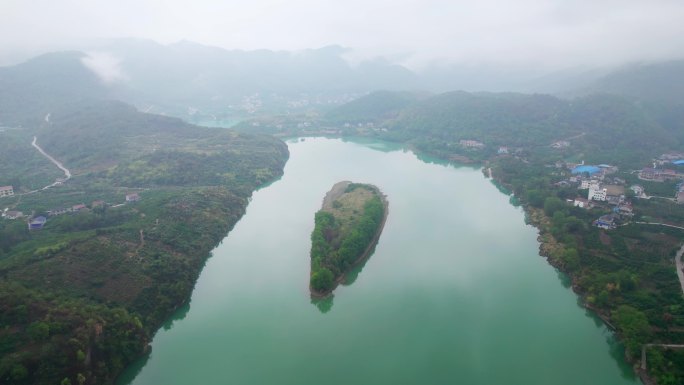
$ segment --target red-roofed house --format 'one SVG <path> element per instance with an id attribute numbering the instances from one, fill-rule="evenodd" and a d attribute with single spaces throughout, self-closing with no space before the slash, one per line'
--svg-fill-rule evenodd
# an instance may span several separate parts
<path id="1" fill-rule="evenodd" d="M 72 212 L 77 212 L 87 208 L 85 204 L 79 204 L 77 205 L 72 206 Z"/>

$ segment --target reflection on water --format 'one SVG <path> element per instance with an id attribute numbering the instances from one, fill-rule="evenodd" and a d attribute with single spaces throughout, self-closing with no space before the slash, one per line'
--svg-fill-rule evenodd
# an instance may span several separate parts
<path id="1" fill-rule="evenodd" d="M 387 142 L 378 141 L 374 139 L 365 137 L 341 137 L 342 142 L 355 144 L 364 146 L 364 147 L 386 153 L 402 150 L 404 151 L 408 151 L 404 145 L 399 143 Z"/>
<path id="2" fill-rule="evenodd" d="M 556 268 L 556 272 L 560 282 L 561 282 L 562 286 L 566 288 L 571 288 L 572 284 L 572 279 L 565 273 L 557 269 Z M 581 299 L 582 298 L 578 297 L 578 301 L 579 299 L 581 304 Z"/>
<path id="3" fill-rule="evenodd" d="M 169 319 L 167 319 L 163 325 L 163 330 L 170 330 L 177 321 L 181 321 L 186 317 L 190 310 L 190 301 L 177 309 Z"/>
<path id="4" fill-rule="evenodd" d="M 143 369 L 147 364 L 150 358 L 151 354 L 151 347 L 146 353 L 135 361 L 124 370 L 119 376 L 116 380 L 116 384 L 128 384 L 132 383 L 135 378 L 140 374 Z"/>
<path id="5" fill-rule="evenodd" d="M 332 294 L 324 298 L 321 298 L 311 297 L 311 303 L 317 307 L 320 312 L 324 314 L 329 312 L 332 309 L 334 296 Z"/>
<path id="6" fill-rule="evenodd" d="M 140 373 L 147 364 L 152 354 L 151 346 L 150 345 L 148 351 L 135 361 L 120 374 L 116 381 L 117 384 L 130 384 Z M 172 329 L 174 325 L 186 318 L 190 310 L 190 301 L 180 307 L 166 320 L 162 326 L 163 331 L 168 331 Z"/>
<path id="7" fill-rule="evenodd" d="M 347 286 L 352 285 L 357 279 L 364 267 L 375 251 L 376 244 L 374 245 L 369 254 L 369 257 L 364 259 L 356 265 L 346 274 L 345 279 L 341 283 L 342 285 Z"/>
<path id="8" fill-rule="evenodd" d="M 512 191 L 505 186 L 500 183 L 496 180 L 494 179 L 490 179 L 490 181 L 497 189 L 497 190 L 505 195 L 512 195 Z"/>
<path id="9" fill-rule="evenodd" d="M 537 230 L 523 224 L 523 210 L 511 207 L 507 199 L 476 169 L 427 165 L 410 153 L 369 150 L 384 145 L 359 145 L 338 140 L 310 139 L 288 142 L 291 155 L 282 180 L 256 193 L 244 217 L 216 251 L 197 283 L 192 300 L 192 313 L 180 308 L 169 325 L 155 336 L 152 356 L 137 362 L 120 384 L 149 385 L 186 385 L 261 384 L 306 385 L 320 383 L 323 377 L 328 385 L 357 384 L 590 385 L 636 385 L 619 345 L 597 317 L 581 308 L 566 276 L 554 271 L 538 253 Z M 320 208 L 321 197 L 338 180 L 366 180 L 381 187 L 393 206 L 371 262 L 356 265 L 334 297 L 306 300 L 313 214 Z"/>
<path id="10" fill-rule="evenodd" d="M 585 307 L 581 299 L 582 298 L 578 298 L 578 306 L 584 308 L 585 310 L 585 315 L 593 321 L 597 328 L 605 327 L 605 323 L 604 322 L 594 311 Z"/>
<path id="11" fill-rule="evenodd" d="M 625 358 L 625 348 L 623 344 L 618 341 L 614 333 L 606 330 L 606 342 L 609 347 L 609 354 L 616 362 L 620 363 L 624 362 Z M 618 364 L 621 374 L 622 378 L 627 379 L 634 379 L 634 372 L 630 366 L 622 364 L 623 365 Z"/>
<path id="12" fill-rule="evenodd" d="M 369 252 L 368 256 L 354 266 L 346 275 L 344 279 L 341 284 L 345 286 L 352 285 L 358 278 L 358 277 L 370 258 L 372 258 L 372 256 L 375 252 L 378 242 L 375 242 Z M 379 237 L 382 238 L 382 236 Z"/>

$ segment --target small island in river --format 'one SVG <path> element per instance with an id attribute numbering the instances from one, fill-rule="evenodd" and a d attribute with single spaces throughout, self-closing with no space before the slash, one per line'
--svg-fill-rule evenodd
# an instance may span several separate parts
<path id="1" fill-rule="evenodd" d="M 345 275 L 354 266 L 367 258 L 372 253 L 384 226 L 388 210 L 388 204 L 385 197 L 376 186 L 343 181 L 335 184 L 331 190 L 325 195 L 322 208 L 315 215 L 315 226 L 312 234 L 310 288 L 312 296 L 321 297 L 329 295 L 339 283 L 344 281 Z"/>

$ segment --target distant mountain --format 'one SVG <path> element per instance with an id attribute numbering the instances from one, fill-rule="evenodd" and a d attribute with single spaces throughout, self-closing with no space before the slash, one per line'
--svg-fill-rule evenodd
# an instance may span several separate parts
<path id="1" fill-rule="evenodd" d="M 117 99 L 136 106 L 143 111 L 176 116 L 193 121 L 251 116 L 256 113 L 279 113 L 284 114 L 335 109 L 328 118 L 343 119 L 348 108 L 357 119 L 373 120 L 411 100 L 414 90 L 444 91 L 459 90 L 484 90 L 552 93 L 565 96 L 581 96 L 597 93 L 616 94 L 643 103 L 662 124 L 675 128 L 684 123 L 684 112 L 679 107 L 684 104 L 684 61 L 626 67 L 613 72 L 603 69 L 571 69 L 549 74 L 531 70 L 468 66 L 430 66 L 416 72 L 382 59 L 367 61 L 352 66 L 344 57 L 347 50 L 339 45 L 293 52 L 262 50 L 228 50 L 185 41 L 165 46 L 149 40 L 129 39 L 116 39 L 98 42 L 83 48 L 81 52 L 62 52 L 43 55 L 13 67 L 0 67 L 0 124 L 25 124 L 42 119 L 52 110 L 69 103 L 92 99 Z M 335 108 L 353 99 L 378 90 L 409 91 L 400 98 L 397 94 L 373 100 L 374 95 L 340 109 Z"/>
<path id="2" fill-rule="evenodd" d="M 226 108 L 242 101 L 246 97 L 257 94 L 261 99 L 294 98 L 364 93 L 379 89 L 403 89 L 417 85 L 414 74 L 406 68 L 383 61 L 367 61 L 353 68 L 343 57 L 345 48 L 334 46 L 293 52 L 262 50 L 249 51 L 231 50 L 207 46 L 185 41 L 165 46 L 146 40 L 121 39 L 96 47 L 98 51 L 109 53 L 120 60 L 121 69 L 128 79 L 126 85 L 137 93 L 129 97 L 138 103 L 181 105 L 203 108 Z"/>
<path id="3" fill-rule="evenodd" d="M 608 93 L 622 96 L 634 101 L 642 108 L 648 111 L 657 122 L 671 132 L 682 133 L 679 137 L 684 136 L 684 60 L 667 62 L 635 65 L 624 67 L 609 74 L 599 79 L 581 92 L 585 94 L 598 93 Z"/>
<path id="4" fill-rule="evenodd" d="M 587 88 L 587 92 L 594 93 L 598 92 L 618 94 L 642 101 L 655 101 L 676 104 L 684 104 L 684 60 L 658 63 L 633 65 L 621 68 L 600 78 Z"/>
<path id="5" fill-rule="evenodd" d="M 17 66 L 7 67 L 0 67 L 0 125 L 12 125 L 35 124 L 52 111 L 80 101 L 110 97 L 111 90 L 104 86 L 97 76 L 91 71 L 84 67 L 81 60 L 85 55 L 79 52 L 61 52 L 42 55 Z"/>
<path id="6" fill-rule="evenodd" d="M 146 111 L 188 117 L 198 112 L 213 115 L 223 112 L 232 113 L 281 110 L 326 105 L 338 105 L 355 97 L 378 89 L 399 90 L 419 87 L 418 76 L 406 68 L 381 60 L 366 61 L 352 67 L 343 57 L 345 48 L 334 46 L 293 52 L 261 50 L 249 51 L 221 49 L 184 41 L 169 45 L 162 45 L 148 40 L 118 39 L 98 43 L 84 48 L 82 52 L 63 52 L 47 54 L 11 67 L 0 67 L 0 123 L 16 123 L 25 111 L 34 119 L 41 114 L 46 114 L 53 108 L 70 101 L 97 98 L 114 98 L 133 104 Z"/>
<path id="7" fill-rule="evenodd" d="M 364 96 L 338 107 L 330 111 L 325 114 L 325 119 L 336 122 L 346 123 L 379 122 L 395 117 L 404 109 L 413 104 L 428 97 L 429 93 L 388 91 L 377 91 Z"/>
<path id="8" fill-rule="evenodd" d="M 684 131 L 662 123 L 651 109 L 638 102 L 618 95 L 596 94 L 569 100 L 541 94 L 499 93 L 471 93 L 459 91 L 408 100 L 405 93 L 391 92 L 375 93 L 335 109 L 326 115 L 324 124 L 353 133 L 355 127 L 343 128 L 341 122 L 370 121 L 375 123 L 374 135 L 384 139 L 410 143 L 426 152 L 446 157 L 463 149 L 460 140 L 472 140 L 484 143 L 484 151 L 477 154 L 490 154 L 497 152 L 499 146 L 538 150 L 542 153 L 555 150 L 559 155 L 565 153 L 553 149 L 552 144 L 567 141 L 573 152 L 581 155 L 587 162 L 613 163 L 631 167 L 638 167 L 663 151 L 674 150 L 684 141 Z"/>
<path id="9" fill-rule="evenodd" d="M 461 139 L 477 139 L 504 145 L 524 145 L 538 141 L 542 137 L 551 142 L 560 130 L 569 128 L 559 118 L 565 106 L 565 102 L 549 95 L 531 95 L 507 93 L 470 93 L 459 91 L 437 95 L 410 106 L 401 112 L 398 117 L 386 123 L 391 131 L 420 133 L 435 138 L 457 137 Z M 548 130 L 549 127 L 558 127 L 553 130 Z"/>

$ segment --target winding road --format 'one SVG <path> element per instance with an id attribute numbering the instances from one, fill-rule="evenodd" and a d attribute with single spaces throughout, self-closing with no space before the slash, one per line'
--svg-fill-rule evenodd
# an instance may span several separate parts
<path id="1" fill-rule="evenodd" d="M 57 185 L 64 183 L 72 177 L 70 170 L 66 168 L 63 164 L 44 151 L 37 143 L 37 138 L 35 135 L 31 144 L 34 147 L 44 156 L 59 168 L 63 173 L 64 171 L 65 178 L 57 180 L 53 183 L 42 188 L 24 193 L 19 195 L 26 195 L 31 194 L 48 189 Z"/>
<path id="2" fill-rule="evenodd" d="M 684 253 L 684 243 L 678 251 L 675 257 L 675 261 L 677 274 L 679 279 L 683 294 L 684 294 L 684 264 L 682 261 L 682 256 Z M 638 224 L 655 225 L 663 226 L 680 229 L 684 230 L 684 227 L 662 223 L 654 222 L 645 222 L 635 221 L 634 223 Z"/>
<path id="3" fill-rule="evenodd" d="M 642 346 L 641 361 L 641 367 L 642 371 L 647 369 L 646 350 L 647 348 L 652 347 L 658 347 L 670 349 L 684 349 L 684 345 L 680 344 L 657 344 L 651 343 L 653 344 L 645 344 Z"/>
<path id="4" fill-rule="evenodd" d="M 635 221 L 634 223 L 638 224 L 657 225 L 674 228 L 680 229 L 684 230 L 684 227 L 673 225 L 663 223 L 655 222 L 651 222 Z"/>
<path id="5" fill-rule="evenodd" d="M 682 246 L 677 253 L 675 259 L 676 266 L 677 272 L 679 278 L 683 293 L 684 293 L 684 270 L 683 272 L 684 265 L 682 262 L 682 256 L 684 253 L 684 245 L 682 245 Z"/>

